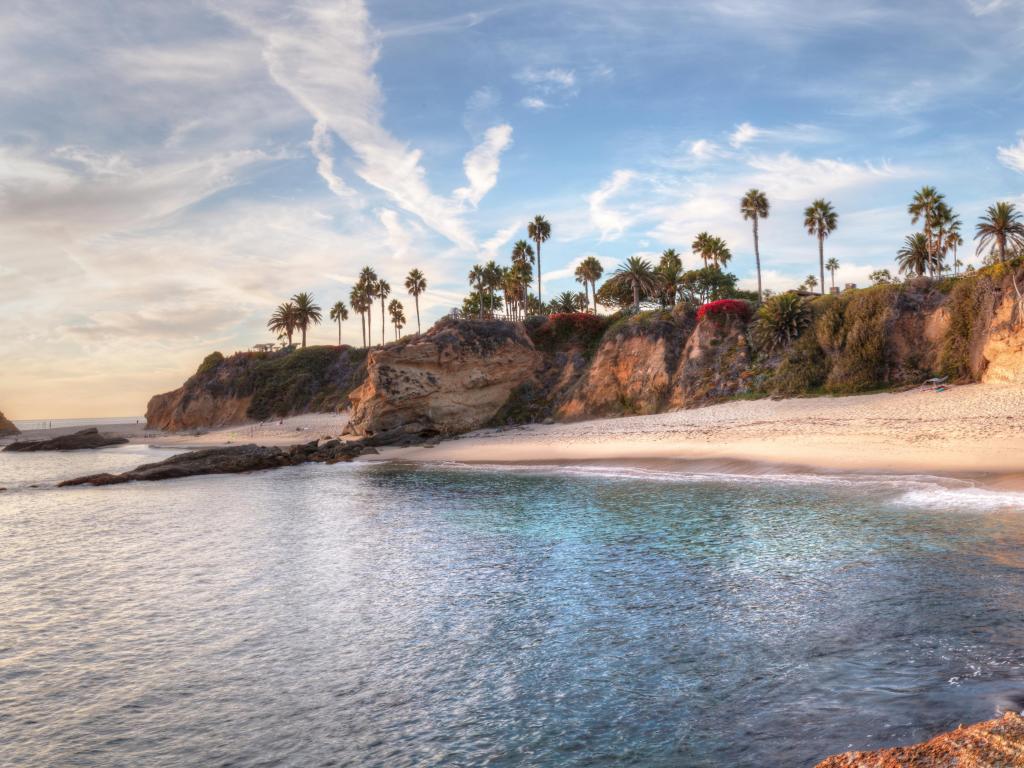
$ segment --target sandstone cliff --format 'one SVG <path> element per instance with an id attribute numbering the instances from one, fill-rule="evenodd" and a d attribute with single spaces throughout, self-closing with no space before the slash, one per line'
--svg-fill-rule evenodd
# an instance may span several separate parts
<path id="1" fill-rule="evenodd" d="M 0 436 L 8 436 L 20 434 L 20 430 L 0 412 Z"/>
<path id="2" fill-rule="evenodd" d="M 365 351 L 344 347 L 313 347 L 287 352 L 263 353 L 240 353 L 227 358 L 215 353 L 207 357 L 194 375 L 179 389 L 150 398 L 146 415 L 148 428 L 175 430 L 222 426 L 250 421 L 284 417 L 295 413 L 340 410 L 348 405 L 348 393 L 363 380 Z"/>
<path id="3" fill-rule="evenodd" d="M 534 378 L 541 363 L 541 357 L 521 324 L 494 321 L 442 320 L 422 336 L 415 336 L 370 352 L 367 362 L 365 382 L 350 394 L 352 405 L 350 432 L 362 436 L 386 434 L 403 435 L 456 434 L 481 427 L 493 419 L 516 387 Z"/>

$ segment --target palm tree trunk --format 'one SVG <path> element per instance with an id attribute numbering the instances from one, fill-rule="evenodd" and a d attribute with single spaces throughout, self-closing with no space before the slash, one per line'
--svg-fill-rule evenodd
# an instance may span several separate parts
<path id="1" fill-rule="evenodd" d="M 340 348 L 341 344 L 341 319 L 339 315 L 338 322 L 338 345 Z"/>
<path id="2" fill-rule="evenodd" d="M 306 346 L 306 336 L 307 326 L 303 323 L 302 330 L 302 347 L 305 348 Z"/>
<path id="3" fill-rule="evenodd" d="M 367 345 L 366 340 L 366 318 L 365 311 L 360 311 L 361 324 L 362 338 L 364 349 Z"/>
<path id="4" fill-rule="evenodd" d="M 821 295 L 824 295 L 824 287 L 825 285 L 824 274 L 823 243 L 824 239 L 823 234 L 819 232 L 818 238 L 819 246 L 819 260 L 821 284 Z"/>
<path id="5" fill-rule="evenodd" d="M 417 324 L 417 332 L 418 336 L 421 332 L 420 323 L 420 316 L 418 302 L 418 293 L 414 294 L 414 298 L 416 310 Z"/>
<path id="6" fill-rule="evenodd" d="M 755 260 L 757 273 L 758 287 L 758 301 L 761 302 L 763 297 L 761 270 L 759 254 L 758 227 L 758 219 L 755 213 L 753 220 L 753 230 L 755 254 Z"/>
<path id="7" fill-rule="evenodd" d="M 541 305 L 543 304 L 542 299 L 542 287 L 541 282 L 542 278 L 541 273 L 541 243 L 540 239 L 536 239 L 537 251 L 537 269 L 538 291 L 538 300 Z"/>
<path id="8" fill-rule="evenodd" d="M 368 303 L 366 314 L 367 314 L 367 347 L 372 346 L 372 298 Z"/>
<path id="9" fill-rule="evenodd" d="M 640 300 L 639 291 L 639 287 L 635 282 L 633 286 L 634 309 L 639 311 Z"/>
<path id="10" fill-rule="evenodd" d="M 383 347 L 385 343 L 385 307 L 384 303 L 385 299 L 382 292 L 381 299 L 381 318 L 382 324 L 381 343 L 381 347 Z"/>

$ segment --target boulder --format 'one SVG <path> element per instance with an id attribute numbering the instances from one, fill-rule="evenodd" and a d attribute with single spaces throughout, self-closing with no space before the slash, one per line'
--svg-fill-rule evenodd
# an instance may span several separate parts
<path id="1" fill-rule="evenodd" d="M 534 377 L 542 359 L 521 324 L 496 321 L 449 320 L 441 320 L 428 332 L 371 352 L 368 359 L 366 381 L 350 394 L 352 409 L 348 432 L 361 436 L 388 436 L 388 442 L 400 442 L 405 434 L 425 437 L 463 433 L 484 426 L 498 413 L 514 389 Z"/>
<path id="2" fill-rule="evenodd" d="M 907 747 L 898 747 L 867 752 L 849 752 L 832 756 L 817 764 L 816 768 L 986 768 L 1024 766 L 1024 718 L 1013 712 L 1007 712 L 1002 717 L 965 727 L 961 726 L 921 744 Z"/>
<path id="3" fill-rule="evenodd" d="M 0 412 L 0 437 L 12 436 L 20 434 L 20 430 Z"/>
<path id="4" fill-rule="evenodd" d="M 4 447 L 4 451 L 24 452 L 45 451 L 64 451 L 90 449 L 95 449 L 115 445 L 124 444 L 130 442 L 127 438 L 105 435 L 99 432 L 97 428 L 88 428 L 70 434 L 42 440 L 14 442 Z"/>

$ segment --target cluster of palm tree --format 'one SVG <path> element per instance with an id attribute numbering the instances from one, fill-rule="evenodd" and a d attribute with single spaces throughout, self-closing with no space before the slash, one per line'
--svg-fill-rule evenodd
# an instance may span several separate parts
<path id="1" fill-rule="evenodd" d="M 963 243 L 960 233 L 961 219 L 945 200 L 945 196 L 932 186 L 923 186 L 915 194 L 907 209 L 913 224 L 921 223 L 922 231 L 907 236 L 897 254 L 899 272 L 934 277 L 942 274 L 946 270 L 945 261 L 948 251 L 953 250 L 954 273 L 958 274 L 960 264 L 956 256 L 956 248 Z"/>
<path id="2" fill-rule="evenodd" d="M 318 325 L 322 319 L 322 310 L 315 302 L 311 294 L 304 291 L 296 294 L 288 301 L 281 304 L 276 308 L 267 324 L 268 329 L 277 334 L 279 339 L 286 339 L 288 346 L 292 345 L 293 334 L 297 331 L 301 331 L 301 346 L 306 348 L 307 332 L 310 325 Z"/>
<path id="3" fill-rule="evenodd" d="M 540 264 L 541 245 L 551 237 L 551 226 L 544 216 L 538 215 L 526 225 L 529 240 L 521 239 L 513 244 L 510 267 L 502 266 L 491 260 L 484 264 L 473 265 L 467 276 L 472 292 L 463 303 L 463 312 L 468 315 L 493 317 L 497 311 L 504 309 L 507 319 L 518 319 L 543 310 Z M 537 268 L 537 296 L 530 293 L 534 275 L 534 263 Z M 536 245 L 536 249 L 531 245 L 530 240 Z"/>
<path id="4" fill-rule="evenodd" d="M 580 261 L 574 272 L 575 280 L 584 286 L 584 301 L 583 312 L 588 309 L 590 296 L 593 298 L 593 312 L 597 313 L 597 294 L 596 283 L 603 275 L 603 266 L 595 256 L 588 256 Z"/>
<path id="5" fill-rule="evenodd" d="M 406 320 L 402 303 L 395 298 L 387 306 L 385 303 L 392 291 L 390 283 L 378 275 L 372 267 L 366 266 L 360 271 L 358 280 L 350 291 L 350 302 L 352 309 L 360 314 L 362 330 L 363 346 L 372 346 L 372 316 L 374 303 L 379 299 L 381 323 L 380 345 L 383 346 L 385 340 L 386 318 L 386 309 L 396 331 L 396 340 L 400 335 L 401 328 L 405 326 Z M 417 333 L 421 333 L 419 302 L 419 296 L 426 291 L 427 281 L 421 270 L 413 268 L 406 277 L 404 283 L 407 292 L 414 298 L 417 324 Z"/>

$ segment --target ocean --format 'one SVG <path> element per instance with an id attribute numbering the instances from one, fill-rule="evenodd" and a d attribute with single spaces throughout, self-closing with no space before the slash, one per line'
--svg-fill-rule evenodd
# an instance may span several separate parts
<path id="1" fill-rule="evenodd" d="M 663 468 L 418 466 L 397 464 L 306 465 L 262 473 L 94 488 L 55 489 L 51 483 L 77 474 L 125 469 L 170 453 L 132 444 L 98 452 L 0 455 L 0 635 L 0 763 L 19 766 L 809 766 L 831 753 L 920 741 L 943 730 L 1024 706 L 1024 496 L 933 478 L 715 474 Z"/>

